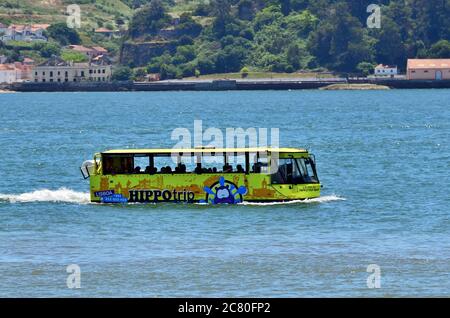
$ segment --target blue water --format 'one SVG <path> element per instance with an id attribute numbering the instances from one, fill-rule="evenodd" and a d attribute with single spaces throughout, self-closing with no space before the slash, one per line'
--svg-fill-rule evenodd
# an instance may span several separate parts
<path id="1" fill-rule="evenodd" d="M 294 297 L 327 296 L 450 296 L 450 197 L 448 193 L 450 182 L 450 90 L 393 90 L 386 91 L 349 92 L 313 91 L 114 93 L 72 93 L 0 94 L 0 296 L 12 297 L 21 296 L 41 297 L 120 296 L 154 297 L 175 296 L 281 296 Z M 280 128 L 280 145 L 306 147 L 316 154 L 320 179 L 324 186 L 322 198 L 313 202 L 271 205 L 209 206 L 171 204 L 120 206 L 88 204 L 88 183 L 80 178 L 79 165 L 96 152 L 111 148 L 172 147 L 171 133 L 174 128 L 185 127 L 192 131 L 195 119 L 203 121 L 203 128 L 254 127 Z M 77 263 L 81 270 L 81 289 L 68 289 L 66 266 Z M 381 289 L 369 289 L 367 267 L 370 263 L 381 267 Z"/>

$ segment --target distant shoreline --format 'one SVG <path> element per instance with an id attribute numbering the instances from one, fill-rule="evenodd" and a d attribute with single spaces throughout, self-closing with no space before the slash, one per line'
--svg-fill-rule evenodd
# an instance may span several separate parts
<path id="1" fill-rule="evenodd" d="M 67 83 L 33 83 L 29 82 L 12 84 L 8 86 L 3 86 L 3 91 L 26 92 L 109 92 L 132 91 L 217 91 L 240 90 L 293 90 L 316 89 L 328 90 L 326 88 L 339 90 L 346 89 L 358 90 L 385 89 L 427 89 L 450 88 L 450 80 L 434 81 L 418 81 L 395 79 L 353 79 L 331 78 L 327 79 L 297 78 L 282 78 L 278 79 L 232 79 L 210 80 L 171 80 L 152 82 L 89 82 Z"/>

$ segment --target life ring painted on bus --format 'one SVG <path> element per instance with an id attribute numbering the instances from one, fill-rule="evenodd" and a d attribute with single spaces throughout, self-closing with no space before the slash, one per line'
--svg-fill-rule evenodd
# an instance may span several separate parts
<path id="1" fill-rule="evenodd" d="M 235 204 L 243 202 L 243 196 L 248 192 L 245 186 L 238 187 L 237 185 L 232 182 L 227 180 L 222 176 L 219 181 L 215 183 L 210 187 L 205 186 L 204 191 L 206 192 L 206 196 L 205 200 L 201 200 L 200 203 L 223 204 Z"/>

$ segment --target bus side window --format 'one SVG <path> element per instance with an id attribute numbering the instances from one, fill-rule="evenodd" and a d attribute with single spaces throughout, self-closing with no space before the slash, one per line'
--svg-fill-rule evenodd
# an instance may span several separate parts
<path id="1" fill-rule="evenodd" d="M 133 158 L 131 157 L 123 157 L 121 161 L 120 172 L 124 174 L 128 174 L 133 173 L 134 167 L 133 162 Z"/>
<path id="2" fill-rule="evenodd" d="M 114 174 L 113 162 L 113 158 L 108 157 L 104 157 L 102 161 L 103 170 L 103 174 L 106 175 Z"/>

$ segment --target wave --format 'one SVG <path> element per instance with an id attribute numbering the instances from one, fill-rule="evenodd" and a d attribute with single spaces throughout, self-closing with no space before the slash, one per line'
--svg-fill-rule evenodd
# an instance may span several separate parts
<path id="1" fill-rule="evenodd" d="M 324 203 L 336 201 L 344 201 L 347 199 L 334 195 L 327 195 L 329 196 L 324 196 L 317 198 L 302 200 L 297 200 L 282 202 L 244 202 L 240 204 L 242 205 L 263 206 L 282 205 L 299 204 L 320 203 Z"/>
<path id="2" fill-rule="evenodd" d="M 66 188 L 61 188 L 57 190 L 52 190 L 46 189 L 38 190 L 31 192 L 19 194 L 0 194 L 0 200 L 7 201 L 14 203 L 46 202 L 60 202 L 69 203 L 86 204 L 90 203 L 90 193 L 77 192 Z"/>
<path id="3" fill-rule="evenodd" d="M 90 194 L 71 190 L 66 188 L 61 188 L 56 190 L 43 189 L 21 194 L 0 194 L 0 201 L 7 201 L 11 203 L 21 203 L 44 202 L 66 203 L 83 204 L 90 204 Z M 330 195 L 312 199 L 287 201 L 285 202 L 246 202 L 240 203 L 240 205 L 257 206 L 265 206 L 282 205 L 299 204 L 320 203 L 324 203 L 336 201 L 343 201 L 347 199 L 334 195 Z"/>

